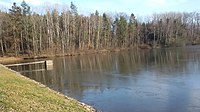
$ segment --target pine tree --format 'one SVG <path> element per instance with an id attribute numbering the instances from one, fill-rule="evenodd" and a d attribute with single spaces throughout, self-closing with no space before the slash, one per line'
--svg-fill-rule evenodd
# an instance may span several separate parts
<path id="1" fill-rule="evenodd" d="M 22 20 L 21 22 L 22 18 L 22 11 L 20 6 L 17 6 L 15 2 L 14 1 L 12 8 L 10 9 L 9 10 L 11 20 L 11 24 L 10 22 L 11 26 L 12 32 L 11 32 L 14 40 L 14 49 L 16 57 L 18 55 L 20 50 L 21 50 L 19 45 L 21 38 L 20 40 L 21 35 L 22 25 Z"/>
<path id="2" fill-rule="evenodd" d="M 31 52 L 31 50 L 33 50 L 34 55 L 35 55 L 35 51 L 36 47 L 34 43 L 34 36 L 36 35 L 31 35 L 33 31 L 32 30 L 34 26 L 31 21 L 31 13 L 30 6 L 23 0 L 22 4 L 21 2 L 22 12 L 22 20 L 21 18 L 22 24 L 21 39 L 21 48 L 23 53 L 27 53 Z M 30 49 L 32 48 L 29 46 L 33 46 L 33 49 Z M 30 41 L 31 39 L 32 41 L 32 42 Z M 32 43 L 32 45 L 29 44 Z"/>
<path id="3" fill-rule="evenodd" d="M 124 16 L 120 16 L 119 19 L 118 21 L 117 19 L 117 30 L 116 31 L 118 39 L 118 46 L 121 47 L 125 47 L 126 42 L 125 44 L 126 40 L 127 42 L 127 21 L 125 17 Z"/>
<path id="4" fill-rule="evenodd" d="M 134 42 L 135 44 L 136 32 L 136 19 L 134 14 L 131 14 L 129 21 L 128 28 L 128 45 L 129 47 L 133 46 Z"/>
<path id="5" fill-rule="evenodd" d="M 110 46 L 108 44 L 110 37 L 111 27 L 110 29 L 111 26 L 109 18 L 107 14 L 103 13 L 103 17 L 102 30 L 102 35 L 103 39 L 102 37 L 102 43 L 105 48 Z"/>
<path id="6" fill-rule="evenodd" d="M 22 14 L 25 16 L 31 15 L 31 13 L 30 6 L 23 0 L 21 4 L 22 10 Z"/>

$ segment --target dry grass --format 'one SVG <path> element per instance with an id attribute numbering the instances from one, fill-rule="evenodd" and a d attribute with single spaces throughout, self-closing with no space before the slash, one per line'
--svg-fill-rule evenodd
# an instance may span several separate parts
<path id="1" fill-rule="evenodd" d="M 51 90 L 44 86 L 40 85 L 37 83 L 33 81 L 23 77 L 17 73 L 14 72 L 1 65 L 0 66 L 0 111 L 2 112 L 6 112 L 10 111 L 15 112 L 26 112 L 30 111 L 39 112 L 86 112 L 90 111 L 89 109 L 84 106 L 81 106 L 80 103 L 75 100 L 73 100 L 70 98 L 65 97 Z"/>
<path id="2" fill-rule="evenodd" d="M 23 58 L 17 57 L 0 57 L 0 63 L 9 63 L 23 60 Z"/>

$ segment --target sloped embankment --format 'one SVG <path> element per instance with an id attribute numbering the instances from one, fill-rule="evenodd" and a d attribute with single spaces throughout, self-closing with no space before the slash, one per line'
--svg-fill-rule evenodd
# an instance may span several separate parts
<path id="1" fill-rule="evenodd" d="M 18 112 L 25 112 L 29 111 L 42 112 L 52 111 L 53 112 L 91 112 L 96 111 L 91 107 L 89 106 L 79 102 L 73 99 L 60 94 L 48 88 L 43 85 L 22 76 L 18 73 L 7 68 L 2 65 L 0 65 L 0 111 L 3 112 L 11 111 Z"/>

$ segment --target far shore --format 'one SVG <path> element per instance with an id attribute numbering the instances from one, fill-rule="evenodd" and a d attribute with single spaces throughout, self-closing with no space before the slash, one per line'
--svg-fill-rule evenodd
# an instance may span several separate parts
<path id="1" fill-rule="evenodd" d="M 0 63 L 3 64 L 15 62 L 24 60 L 24 58 L 20 57 L 12 57 L 14 56 L 10 57 L 4 56 L 6 57 L 0 57 Z"/>
<path id="2" fill-rule="evenodd" d="M 26 56 L 28 55 L 14 56 L 6 56 L 0 57 L 0 64 L 6 64 L 18 62 L 28 59 L 44 59 L 56 57 L 69 56 L 87 55 L 92 54 L 100 54 L 105 53 L 116 52 L 130 50 L 129 48 L 125 48 L 121 49 L 123 48 L 119 49 L 117 48 L 115 49 L 109 49 L 93 50 L 81 50 L 73 51 L 66 53 L 62 54 L 64 53 L 49 54 L 45 54 L 33 56 L 34 55 Z"/>

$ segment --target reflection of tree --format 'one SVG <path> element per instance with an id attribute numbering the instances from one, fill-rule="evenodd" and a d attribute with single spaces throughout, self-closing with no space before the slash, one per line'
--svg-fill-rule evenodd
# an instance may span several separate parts
<path id="1" fill-rule="evenodd" d="M 84 95 L 86 91 L 90 90 L 97 91 L 101 91 L 114 87 L 125 87 L 130 81 L 130 77 L 135 76 L 134 81 L 136 81 L 138 76 L 144 71 L 151 71 L 155 72 L 158 77 L 163 77 L 164 73 L 168 73 L 172 76 L 174 76 L 181 72 L 184 73 L 188 68 L 189 63 L 194 62 L 199 62 L 200 57 L 197 51 L 199 49 L 194 47 L 195 48 L 173 48 L 165 49 L 143 50 L 125 52 L 106 54 L 102 54 L 81 56 L 61 58 L 56 58 L 54 61 L 54 70 L 46 72 L 38 72 L 29 76 L 30 75 L 25 75 L 41 82 L 58 91 L 74 97 L 81 100 Z"/>

